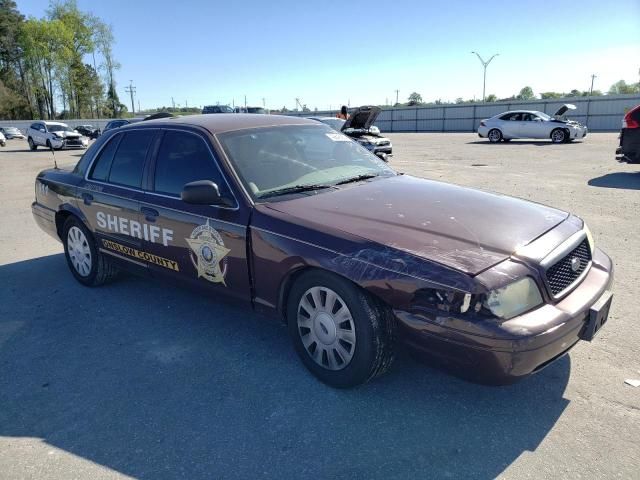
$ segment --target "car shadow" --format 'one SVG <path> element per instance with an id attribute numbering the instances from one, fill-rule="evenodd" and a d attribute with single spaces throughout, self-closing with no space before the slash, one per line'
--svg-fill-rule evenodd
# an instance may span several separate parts
<path id="1" fill-rule="evenodd" d="M 466 143 L 469 145 L 477 144 L 480 145 L 489 145 L 493 147 L 503 145 L 517 145 L 521 144 L 525 145 L 544 146 L 555 146 L 566 145 L 579 144 L 583 142 L 580 140 L 575 140 L 570 142 L 559 144 L 554 143 L 549 140 L 511 140 L 507 142 L 492 143 L 485 139 L 486 140 L 475 140 Z"/>
<path id="2" fill-rule="evenodd" d="M 590 179 L 587 183 L 590 186 L 620 189 L 627 189 L 640 190 L 640 172 L 614 172 Z"/>
<path id="3" fill-rule="evenodd" d="M 0 266 L 0 436 L 35 438 L 87 460 L 136 478 L 298 478 L 312 476 L 319 478 L 415 478 L 419 477 L 494 478 L 526 451 L 535 451 L 569 404 L 563 395 L 571 372 L 568 356 L 523 382 L 508 387 L 487 387 L 469 383 L 401 355 L 389 374 L 367 385 L 351 390 L 334 390 L 317 381 L 304 369 L 291 348 L 285 327 L 241 307 L 143 278 L 125 276 L 100 288 L 85 288 L 74 281 L 61 254 Z M 16 459 L 27 465 L 36 459 Z"/>

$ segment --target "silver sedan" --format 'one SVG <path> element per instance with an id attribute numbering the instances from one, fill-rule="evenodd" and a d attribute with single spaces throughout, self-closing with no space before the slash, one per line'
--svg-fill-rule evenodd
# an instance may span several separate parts
<path id="1" fill-rule="evenodd" d="M 568 110 L 575 110 L 575 105 L 565 104 L 555 113 L 553 117 L 539 111 L 509 111 L 481 121 L 478 130 L 478 135 L 483 138 L 488 138 L 490 142 L 495 143 L 520 138 L 549 139 L 554 143 L 564 143 L 577 139 L 584 138 L 588 132 L 587 127 L 578 122 L 566 119 L 565 115 Z"/>

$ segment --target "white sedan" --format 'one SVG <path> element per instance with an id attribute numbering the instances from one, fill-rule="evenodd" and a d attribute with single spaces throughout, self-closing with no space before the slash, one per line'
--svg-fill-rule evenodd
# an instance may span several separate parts
<path id="1" fill-rule="evenodd" d="M 549 139 L 554 143 L 562 143 L 583 138 L 588 134 L 588 128 L 578 122 L 567 119 L 565 115 L 568 110 L 576 110 L 575 104 L 564 104 L 552 117 L 540 111 L 529 111 L 522 110 L 505 112 L 481 121 L 478 130 L 478 135 L 483 138 L 488 138 L 490 142 L 495 143 L 520 138 Z"/>

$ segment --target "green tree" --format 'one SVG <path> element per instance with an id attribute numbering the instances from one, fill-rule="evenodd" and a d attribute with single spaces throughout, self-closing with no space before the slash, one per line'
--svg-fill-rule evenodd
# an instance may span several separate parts
<path id="1" fill-rule="evenodd" d="M 413 92 L 409 95 L 408 100 L 408 106 L 413 106 L 418 105 L 423 103 L 423 101 L 422 97 L 419 93 L 415 92 Z"/>
<path id="2" fill-rule="evenodd" d="M 632 84 L 627 84 L 624 80 L 620 80 L 613 84 L 610 88 L 608 92 L 610 95 L 623 94 L 629 94 L 640 93 L 640 83 Z"/>
<path id="3" fill-rule="evenodd" d="M 519 93 L 516 97 L 517 100 L 531 100 L 535 98 L 535 95 L 531 87 L 527 86 L 526 86 L 521 89 Z"/>
<path id="4" fill-rule="evenodd" d="M 497 100 L 497 96 L 495 94 L 491 94 L 487 96 L 485 100 L 487 102 L 496 102 Z"/>
<path id="5" fill-rule="evenodd" d="M 540 93 L 541 100 L 542 99 L 555 99 L 563 97 L 564 95 L 563 93 L 555 92 L 549 91 L 551 92 L 544 92 Z"/>

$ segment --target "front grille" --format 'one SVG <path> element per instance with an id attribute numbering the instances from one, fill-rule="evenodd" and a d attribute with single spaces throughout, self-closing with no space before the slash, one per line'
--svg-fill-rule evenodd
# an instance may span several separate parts
<path id="1" fill-rule="evenodd" d="M 65 140 L 65 142 L 67 146 L 81 146 L 82 144 L 82 143 L 81 139 L 77 138 L 70 138 Z"/>
<path id="2" fill-rule="evenodd" d="M 546 274 L 546 278 L 551 291 L 553 295 L 557 295 L 573 284 L 582 274 L 588 267 L 592 259 L 589 245 L 587 239 L 584 239 L 579 245 L 560 260 L 547 269 Z M 579 259 L 579 264 L 578 268 L 573 267 L 578 261 L 574 259 Z"/>

